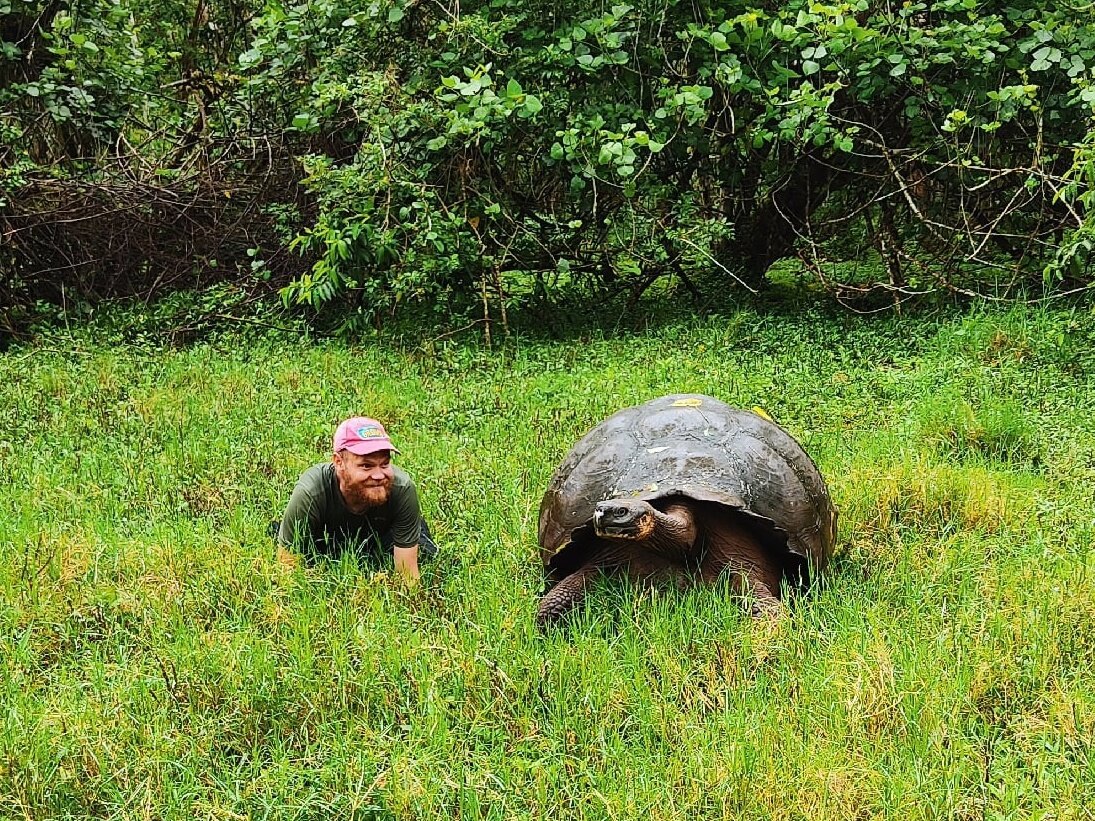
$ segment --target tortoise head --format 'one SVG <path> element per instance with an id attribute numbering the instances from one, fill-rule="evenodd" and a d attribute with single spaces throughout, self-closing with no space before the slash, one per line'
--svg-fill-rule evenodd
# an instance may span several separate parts
<path id="1" fill-rule="evenodd" d="M 636 540 L 645 540 L 654 532 L 656 524 L 655 510 L 648 502 L 636 499 L 614 499 L 601 502 L 596 505 L 593 516 L 593 525 L 595 533 L 601 537 L 613 539 Z"/>

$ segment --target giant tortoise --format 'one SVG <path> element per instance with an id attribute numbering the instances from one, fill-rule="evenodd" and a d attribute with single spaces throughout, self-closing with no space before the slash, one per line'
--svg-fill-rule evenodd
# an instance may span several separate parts
<path id="1" fill-rule="evenodd" d="M 767 418 L 704 395 L 678 393 L 618 411 L 581 437 L 555 472 L 540 506 L 538 538 L 549 585 L 536 614 L 541 626 L 557 621 L 581 601 L 591 581 L 603 571 L 621 571 L 640 579 L 664 576 L 713 582 L 725 572 L 755 617 L 781 613 L 783 587 L 802 588 L 826 565 L 834 549 L 837 515 L 824 481 L 813 461 L 791 435 Z"/>

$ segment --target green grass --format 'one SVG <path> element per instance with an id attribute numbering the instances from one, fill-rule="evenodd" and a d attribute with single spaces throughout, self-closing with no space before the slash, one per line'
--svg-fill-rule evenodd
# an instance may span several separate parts
<path id="1" fill-rule="evenodd" d="M 1095 793 L 1095 314 L 1080 307 L 866 320 L 812 309 L 765 313 L 746 308 L 703 319 L 671 319 L 630 336 L 591 329 L 561 343 L 523 337 L 488 352 L 472 342 L 311 342 L 285 335 L 238 337 L 177 349 L 83 343 L 63 354 L 55 342 L 10 350 L 0 358 L 0 812 L 4 818 L 506 818 L 963 819 L 1092 818 Z M 676 390 L 706 392 L 743 407 L 761 406 L 804 443 L 828 479 L 841 513 L 840 548 L 830 574 L 775 627 L 743 618 L 723 589 L 647 590 L 605 581 L 569 628 L 541 638 L 532 622 L 542 578 L 535 545 L 537 508 L 551 471 L 579 435 L 617 408 Z M 335 422 L 360 411 L 387 421 L 444 551 L 416 592 L 349 560 L 310 571 L 278 565 L 265 533 L 302 469 L 324 458 Z"/>

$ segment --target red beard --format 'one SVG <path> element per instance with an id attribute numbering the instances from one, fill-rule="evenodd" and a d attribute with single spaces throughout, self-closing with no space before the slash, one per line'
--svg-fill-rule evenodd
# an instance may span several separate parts
<path id="1" fill-rule="evenodd" d="M 358 486 L 351 489 L 347 496 L 347 502 L 351 508 L 357 510 L 376 507 L 382 505 L 387 502 L 390 495 L 390 484 L 372 485 Z"/>

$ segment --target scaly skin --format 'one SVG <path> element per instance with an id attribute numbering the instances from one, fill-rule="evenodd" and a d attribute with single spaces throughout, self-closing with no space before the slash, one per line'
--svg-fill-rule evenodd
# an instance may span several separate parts
<path id="1" fill-rule="evenodd" d="M 584 598 L 590 582 L 602 570 L 598 565 L 587 564 L 558 583 L 547 593 L 542 598 L 538 607 L 536 618 L 539 625 L 544 627 L 556 622 L 578 605 Z"/>
<path id="2" fill-rule="evenodd" d="M 750 614 L 756 618 L 777 618 L 787 611 L 779 596 L 782 572 L 753 531 L 739 520 L 715 509 L 698 510 L 685 503 L 673 503 L 661 511 L 644 502 L 629 499 L 604 502 L 594 522 L 595 531 L 602 544 L 582 567 L 559 582 L 542 598 L 537 611 L 537 624 L 545 627 L 562 619 L 584 599 L 590 582 L 603 571 L 623 568 L 635 579 L 644 580 L 671 568 L 680 573 L 689 562 L 701 559 L 699 548 L 706 547 L 700 565 L 700 575 L 704 582 L 713 583 L 725 572 L 729 572 L 734 591 L 748 600 Z M 702 530 L 705 539 L 698 539 Z"/>
<path id="3" fill-rule="evenodd" d="M 576 607 L 584 598 L 590 583 L 603 572 L 623 569 L 632 570 L 635 564 L 633 560 L 635 552 L 632 541 L 615 542 L 607 541 L 595 552 L 590 561 L 568 576 L 564 578 L 542 597 L 537 612 L 537 621 L 540 626 L 544 627 L 560 620 Z M 656 567 L 650 566 L 649 573 L 656 572 Z M 654 562 L 662 566 L 665 562 Z"/>
<path id="4" fill-rule="evenodd" d="M 692 551 L 698 533 L 691 511 L 686 505 L 670 505 L 663 513 L 644 502 L 621 500 L 619 506 L 628 508 L 630 528 L 626 533 L 597 532 L 603 546 L 578 570 L 561 580 L 542 598 L 537 611 L 537 621 L 542 627 L 558 621 L 583 600 L 590 582 L 602 571 L 624 569 L 632 576 L 641 580 L 656 575 L 670 565 L 682 565 Z"/>
<path id="5" fill-rule="evenodd" d="M 701 566 L 701 577 L 705 582 L 714 583 L 723 573 L 728 572 L 735 592 L 749 599 L 749 613 L 755 618 L 777 618 L 786 613 L 786 608 L 779 596 L 782 570 L 773 560 L 771 555 L 750 528 L 744 527 L 725 516 L 714 516 L 706 523 L 707 551 Z"/>
<path id="6" fill-rule="evenodd" d="M 668 505 L 664 512 L 653 509 L 655 525 L 653 531 L 643 543 L 643 547 L 671 560 L 683 561 L 693 554 L 697 542 L 698 528 L 691 508 L 683 504 Z"/>

